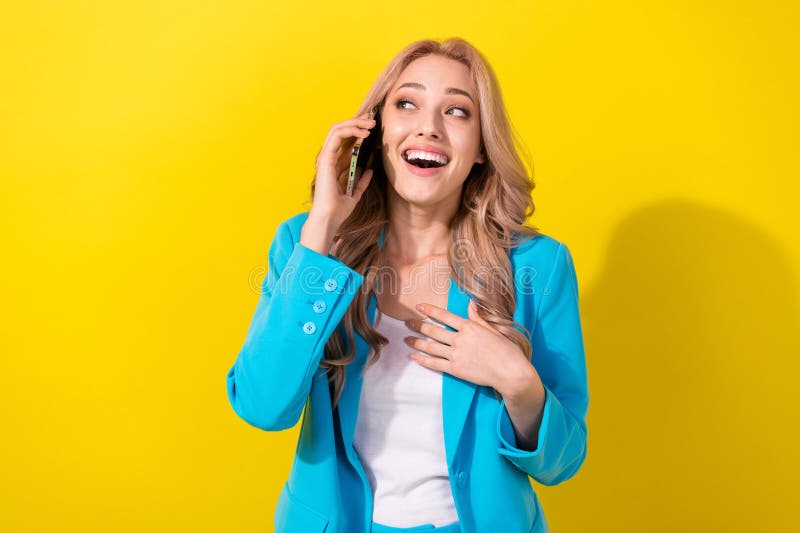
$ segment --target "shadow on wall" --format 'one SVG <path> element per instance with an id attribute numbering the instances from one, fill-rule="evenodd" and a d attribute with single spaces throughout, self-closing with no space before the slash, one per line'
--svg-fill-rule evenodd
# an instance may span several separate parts
<path id="1" fill-rule="evenodd" d="M 790 260 L 776 241 L 750 221 L 702 206 L 678 201 L 655 204 L 627 218 L 611 239 L 606 263 L 595 285 L 580 296 L 590 384 L 588 455 L 583 470 L 560 490 L 570 491 L 569 501 L 591 502 L 591 511 L 560 520 L 563 531 L 580 531 L 591 522 L 594 531 L 639 532 L 786 531 L 799 495 L 795 486 L 800 473 L 795 453 L 800 449 L 797 409 L 800 348 L 797 284 Z M 579 480 L 592 478 L 592 490 Z"/>

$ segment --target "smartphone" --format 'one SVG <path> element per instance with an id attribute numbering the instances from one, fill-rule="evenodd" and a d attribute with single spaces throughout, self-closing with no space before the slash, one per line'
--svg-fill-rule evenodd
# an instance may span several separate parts
<path id="1" fill-rule="evenodd" d="M 374 169 L 377 157 L 379 157 L 378 151 L 381 141 L 381 124 L 379 110 L 379 106 L 375 106 L 370 110 L 368 118 L 377 120 L 375 124 L 371 129 L 369 135 L 365 138 L 358 138 L 352 150 L 351 160 L 346 193 L 348 197 L 353 195 L 356 176 L 356 169 L 360 168 L 362 173 L 368 169 Z"/>

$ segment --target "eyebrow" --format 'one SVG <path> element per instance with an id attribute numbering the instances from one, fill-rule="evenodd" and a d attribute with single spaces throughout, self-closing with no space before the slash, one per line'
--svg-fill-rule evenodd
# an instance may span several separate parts
<path id="1" fill-rule="evenodd" d="M 450 87 L 445 90 L 445 94 L 457 94 L 465 96 L 474 104 L 474 100 L 468 92 L 461 89 Z M 397 89 L 397 91 L 405 87 L 426 91 L 426 87 L 422 84 L 414 82 L 407 82 L 400 85 Z"/>

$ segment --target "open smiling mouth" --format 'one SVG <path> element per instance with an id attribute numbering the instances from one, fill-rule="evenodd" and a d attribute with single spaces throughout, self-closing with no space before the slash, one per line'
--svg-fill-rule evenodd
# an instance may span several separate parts
<path id="1" fill-rule="evenodd" d="M 426 169 L 431 168 L 439 168 L 447 165 L 450 161 L 445 157 L 443 156 L 439 158 L 424 158 L 413 154 L 410 156 L 404 153 L 402 156 L 407 163 L 418 168 Z"/>

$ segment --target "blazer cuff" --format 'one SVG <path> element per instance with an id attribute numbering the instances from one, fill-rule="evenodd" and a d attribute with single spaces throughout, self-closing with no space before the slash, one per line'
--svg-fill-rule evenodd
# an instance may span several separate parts
<path id="1" fill-rule="evenodd" d="M 540 455 L 544 444 L 548 434 L 548 426 L 550 423 L 553 400 L 554 396 L 547 386 L 543 384 L 545 392 L 545 400 L 543 410 L 543 414 L 537 437 L 537 448 L 532 451 L 518 448 L 515 432 L 506 407 L 505 399 L 501 400 L 500 406 L 497 419 L 497 434 L 502 447 L 498 449 L 498 452 L 509 457 L 519 457 L 532 458 Z"/>
<path id="2" fill-rule="evenodd" d="M 293 426 L 299 419 L 311 388 L 313 377 L 324 354 L 324 346 L 343 317 L 363 282 L 364 276 L 333 256 L 322 254 L 295 242 L 284 267 L 268 273 L 267 288 L 259 303 L 240 354 L 227 376 L 228 395 L 231 403 L 238 414 L 252 425 L 267 430 L 279 430 Z"/>
<path id="3" fill-rule="evenodd" d="M 291 268 L 293 273 L 300 276 L 299 280 L 304 291 L 309 294 L 326 295 L 340 295 L 350 291 L 353 296 L 365 279 L 363 275 L 353 269 L 336 257 L 330 254 L 326 256 L 297 242 L 287 262 L 286 268 Z"/>
<path id="4" fill-rule="evenodd" d="M 586 441 L 585 430 L 573 417 L 548 387 L 544 386 L 546 395 L 542 421 L 538 433 L 537 449 L 530 451 L 518 448 L 513 426 L 503 400 L 500 407 L 497 422 L 497 432 L 501 446 L 497 450 L 499 454 L 503 455 L 520 470 L 545 486 L 555 485 L 574 475 L 586 457 Z"/>

